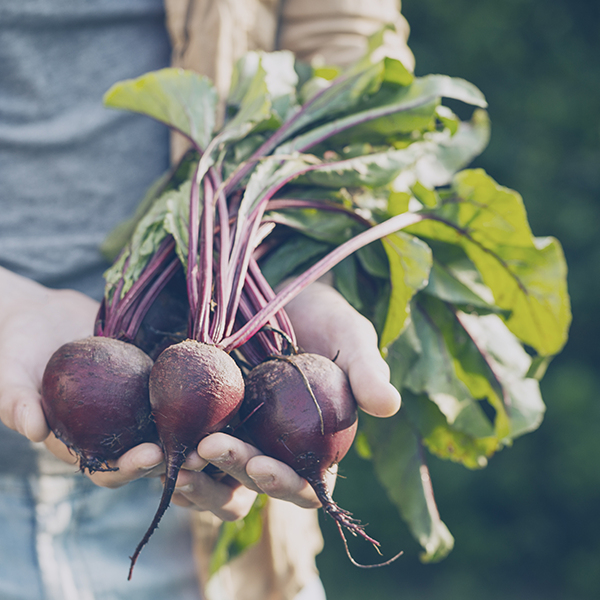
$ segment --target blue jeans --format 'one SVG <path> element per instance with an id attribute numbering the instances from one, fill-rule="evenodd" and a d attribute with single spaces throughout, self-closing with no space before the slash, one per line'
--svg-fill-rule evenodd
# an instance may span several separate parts
<path id="1" fill-rule="evenodd" d="M 0 600 L 200 600 L 192 557 L 190 533 L 187 511 L 176 506 L 170 506 L 150 541 L 142 552 L 134 570 L 132 580 L 127 581 L 129 558 L 148 527 L 157 507 L 162 486 L 159 479 L 142 479 L 115 490 L 96 487 L 85 476 L 78 474 L 70 476 L 20 477 L 12 475 L 0 475 Z"/>

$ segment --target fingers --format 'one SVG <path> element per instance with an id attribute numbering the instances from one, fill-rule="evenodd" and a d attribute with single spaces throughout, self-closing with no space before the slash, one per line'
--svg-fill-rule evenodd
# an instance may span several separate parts
<path id="1" fill-rule="evenodd" d="M 246 471 L 246 465 L 250 459 L 260 454 L 259 450 L 253 446 L 242 441 L 232 436 L 222 433 L 215 433 L 203 439 L 197 447 L 198 455 L 232 477 L 240 483 L 250 489 L 256 492 L 262 491 L 251 478 Z"/>
<path id="2" fill-rule="evenodd" d="M 395 414 L 400 407 L 401 400 L 399 392 L 389 383 L 389 368 L 379 351 L 376 331 L 371 323 L 350 305 L 346 301 L 339 293 L 330 286 L 318 282 L 311 285 L 286 306 L 286 310 L 294 326 L 300 347 L 305 351 L 317 353 L 332 359 L 347 373 L 353 392 L 358 404 L 365 412 L 378 417 L 386 417 Z"/>
<path id="3" fill-rule="evenodd" d="M 198 447 L 198 454 L 203 458 L 223 471 L 230 478 L 223 480 L 225 484 L 232 479 L 247 488 L 255 492 L 265 493 L 273 497 L 289 501 L 306 508 L 312 508 L 320 506 L 315 494 L 308 482 L 297 474 L 293 469 L 281 462 L 263 455 L 255 447 L 229 435 L 222 433 L 215 433 L 202 440 Z M 187 476 L 182 472 L 182 477 Z"/>
<path id="4" fill-rule="evenodd" d="M 249 460 L 246 471 L 260 489 L 271 497 L 291 502 L 303 508 L 319 508 L 321 504 L 309 483 L 286 464 L 266 456 L 261 455 Z M 335 479 L 335 472 L 331 471 L 328 475 L 328 484 L 332 490 Z"/>
<path id="5" fill-rule="evenodd" d="M 117 488 L 142 477 L 155 476 L 164 470 L 164 458 L 162 450 L 158 445 L 150 443 L 145 443 L 137 446 L 128 451 L 124 454 L 116 461 L 111 461 L 109 464 L 118 470 L 112 471 L 99 471 L 89 475 L 89 478 L 98 486 L 110 488 Z"/>
<path id="6" fill-rule="evenodd" d="M 246 473 L 246 465 L 251 458 L 260 453 L 256 448 L 238 439 L 223 433 L 215 433 L 204 438 L 199 444 L 197 450 L 189 455 L 183 468 L 179 473 L 173 502 L 181 506 L 191 507 L 197 510 L 208 510 L 223 520 L 231 521 L 243 518 L 249 511 L 260 489 Z M 223 472 L 223 477 L 214 478 L 201 470 L 209 462 Z"/>
<path id="7" fill-rule="evenodd" d="M 208 475 L 202 472 L 182 470 L 177 481 L 176 492 L 173 496 L 173 503 L 186 507 L 191 507 L 197 510 L 208 510 L 224 521 L 233 521 L 243 518 L 250 510 L 256 497 L 256 492 L 242 485 L 235 479 L 228 477 L 217 482 Z"/>
<path id="8" fill-rule="evenodd" d="M 34 352 L 20 342 L 20 338 L 12 334 L 12 328 L 4 325 L 0 331 L 0 418 L 4 424 L 35 442 L 43 441 L 49 435 L 49 429 L 41 405 L 41 398 L 38 390 L 43 366 L 36 358 Z M 25 354 L 27 360 L 22 359 Z"/>

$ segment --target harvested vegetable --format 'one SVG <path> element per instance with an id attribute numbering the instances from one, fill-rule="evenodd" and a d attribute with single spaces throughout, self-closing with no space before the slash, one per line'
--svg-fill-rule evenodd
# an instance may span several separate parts
<path id="1" fill-rule="evenodd" d="M 223 125 L 215 129 L 216 95 L 210 81 L 191 72 L 168 69 L 116 84 L 106 95 L 107 105 L 140 112 L 162 121 L 188 138 L 195 154 L 187 181 L 159 195 L 134 234 L 147 240 L 145 256 L 132 256 L 109 271 L 109 281 L 129 277 L 134 284 L 141 266 L 170 239 L 185 272 L 190 316 L 188 338 L 243 359 L 249 368 L 285 354 L 286 338 L 294 345 L 294 333 L 282 309 L 306 286 L 333 268 L 336 288 L 375 325 L 396 386 L 406 400 L 400 414 L 388 420 L 361 419 L 361 448 L 425 551 L 424 560 L 439 560 L 451 550 L 453 541 L 436 508 L 423 450 L 480 469 L 495 452 L 540 424 L 544 408 L 536 378 L 566 341 L 570 315 L 564 259 L 557 240 L 532 236 L 521 198 L 480 171 L 464 168 L 487 144 L 489 127 L 483 95 L 466 81 L 441 75 L 414 78 L 396 59 L 371 60 L 371 54 L 332 81 L 318 68 L 302 82 L 290 53 L 248 53 L 237 67 Z M 440 102 L 445 96 L 478 107 L 470 122 L 462 122 Z M 271 288 L 292 276 L 293 280 L 276 295 Z"/>
<path id="2" fill-rule="evenodd" d="M 150 412 L 148 381 L 153 362 L 144 352 L 131 344 L 105 337 L 90 337 L 63 345 L 53 354 L 44 372 L 42 384 L 42 406 L 49 425 L 56 437 L 78 456 L 80 469 L 91 472 L 116 470 L 107 461 L 119 458 L 124 452 L 144 442 L 157 442 L 157 434 Z"/>

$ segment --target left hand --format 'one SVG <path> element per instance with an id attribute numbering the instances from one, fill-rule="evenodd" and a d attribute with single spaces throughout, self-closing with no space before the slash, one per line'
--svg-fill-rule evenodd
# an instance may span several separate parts
<path id="1" fill-rule="evenodd" d="M 203 439 L 195 452 L 189 458 L 178 479 L 178 490 L 173 499 L 174 503 L 211 511 L 227 521 L 243 517 L 254 501 L 256 492 L 261 492 L 306 508 L 318 508 L 320 504 L 311 486 L 290 467 L 279 461 L 263 455 L 254 447 L 226 434 L 216 433 Z M 378 350 L 376 333 L 371 323 L 348 304 L 338 292 L 328 285 L 317 282 L 310 286 L 285 307 L 295 329 L 301 349 L 333 358 L 337 355 L 336 363 L 347 373 L 355 397 L 360 408 L 373 416 L 386 417 L 395 414 L 400 407 L 400 395 L 390 383 L 389 368 Z M 227 474 L 219 483 L 197 469 L 202 469 L 208 461 Z M 329 483 L 331 489 L 335 481 L 335 473 L 331 473 Z"/>

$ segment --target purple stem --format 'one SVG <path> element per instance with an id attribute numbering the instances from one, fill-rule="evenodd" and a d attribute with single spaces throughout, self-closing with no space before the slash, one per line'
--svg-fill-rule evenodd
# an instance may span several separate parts
<path id="1" fill-rule="evenodd" d="M 286 122 L 281 125 L 278 130 L 257 149 L 248 160 L 241 164 L 239 166 L 226 183 L 225 190 L 227 196 L 250 171 L 258 160 L 269 154 L 282 142 L 296 131 L 310 123 L 310 118 L 306 123 L 302 123 L 301 119 L 306 116 L 307 112 L 326 94 L 336 87 L 342 88 L 353 81 L 353 77 L 339 77 L 336 83 L 323 89 L 318 92 L 296 113 Z"/>
<path id="2" fill-rule="evenodd" d="M 198 297 L 199 304 L 197 308 L 198 312 L 194 323 L 193 338 L 206 343 L 210 343 L 209 329 L 211 310 L 213 266 L 214 232 L 214 191 L 209 179 L 204 177 L 204 200 L 201 224 L 202 228 L 202 239 L 200 247 L 200 268 L 196 273 L 199 292 Z"/>
<path id="3" fill-rule="evenodd" d="M 245 323 L 254 316 L 267 302 L 261 294 L 252 278 L 247 276 L 238 312 Z M 281 353 L 281 340 L 274 338 L 274 333 L 268 333 L 260 330 L 251 340 L 262 348 L 262 352 L 261 361 L 269 355 Z M 245 352 L 248 348 L 244 348 L 244 353 L 247 359 L 252 362 L 251 357 Z M 270 323 L 273 327 L 278 328 L 278 323 Z M 249 343 L 247 347 L 253 347 Z"/>
<path id="4" fill-rule="evenodd" d="M 134 339 L 145 316 L 153 303 L 180 266 L 180 261 L 176 256 L 161 273 L 148 290 L 143 296 L 134 313 L 125 332 L 127 339 Z"/>
<path id="5" fill-rule="evenodd" d="M 256 260 L 253 257 L 250 261 L 249 270 L 250 275 L 256 283 L 266 302 L 273 300 L 277 294 L 273 290 L 264 276 Z M 284 309 L 282 309 L 275 314 L 278 321 L 278 328 L 286 334 L 290 339 L 295 347 L 297 343 L 294 330 L 288 316 Z"/>
<path id="6" fill-rule="evenodd" d="M 249 218 L 244 225 L 243 237 L 239 238 L 243 241 L 238 246 L 238 252 L 234 244 L 234 253 L 230 262 L 230 267 L 232 275 L 230 282 L 231 295 L 229 299 L 228 312 L 228 320 L 225 330 L 225 336 L 230 335 L 235 323 L 235 316 L 237 312 L 249 264 L 254 248 L 252 241 L 256 239 L 256 234 L 260 225 L 260 219 L 261 215 L 259 214 Z"/>
<path id="7" fill-rule="evenodd" d="M 359 234 L 336 248 L 288 285 L 274 298 L 243 326 L 233 334 L 222 340 L 219 346 L 228 352 L 242 345 L 267 323 L 270 318 L 309 285 L 321 277 L 334 266 L 342 260 L 364 246 L 404 228 L 430 217 L 426 215 L 413 213 L 403 213 L 387 220 Z"/>
<path id="8" fill-rule="evenodd" d="M 123 330 L 127 329 L 127 319 L 131 310 L 141 298 L 148 286 L 172 251 L 175 243 L 173 239 L 169 236 L 161 242 L 157 251 L 152 257 L 138 278 L 115 307 L 111 307 L 104 328 L 104 335 L 108 337 L 117 337 Z"/>
<path id="9" fill-rule="evenodd" d="M 192 182 L 189 212 L 189 227 L 187 277 L 187 291 L 191 315 L 196 315 L 198 308 L 198 294 L 197 279 L 198 265 L 197 261 L 199 228 L 199 184 L 198 177 L 200 161 L 196 167 Z"/>
<path id="10" fill-rule="evenodd" d="M 228 286 L 227 275 L 228 261 L 231 248 L 229 214 L 227 204 L 227 199 L 221 187 L 221 183 L 220 178 L 215 170 L 211 168 L 209 172 L 213 182 L 213 186 L 219 191 L 217 199 L 217 207 L 219 219 L 219 261 L 218 268 L 216 272 L 216 295 L 215 300 L 216 306 L 216 310 L 211 327 L 210 335 L 213 340 L 221 339 L 224 334 L 226 326 L 227 307 L 229 298 L 230 290 Z"/>
<path id="11" fill-rule="evenodd" d="M 261 363 L 269 356 L 271 346 L 265 342 L 263 333 L 261 331 L 243 346 L 242 353 L 245 359 L 251 366 L 255 366 Z M 257 311 L 253 308 L 253 304 L 248 299 L 244 292 L 241 299 L 238 317 L 241 316 L 247 320 Z"/>

